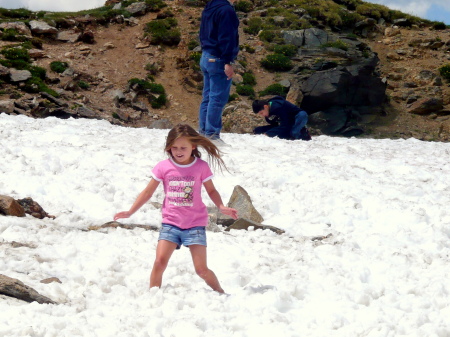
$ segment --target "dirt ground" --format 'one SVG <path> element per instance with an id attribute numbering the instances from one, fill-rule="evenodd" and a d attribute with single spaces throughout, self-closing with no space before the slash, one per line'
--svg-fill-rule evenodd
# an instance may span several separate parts
<path id="1" fill-rule="evenodd" d="M 72 100 L 90 104 L 110 115 L 117 109 L 114 105 L 113 94 L 116 89 L 124 90 L 130 78 L 145 79 L 147 74 L 145 68 L 147 64 L 157 62 L 162 65 L 162 71 L 155 76 L 155 81 L 164 85 L 170 102 L 167 108 L 154 110 L 129 125 L 134 126 L 145 126 L 156 119 L 167 118 L 173 123 L 186 122 L 196 126 L 198 110 L 201 99 L 201 89 L 186 85 L 186 79 L 192 70 L 182 66 L 181 60 L 186 60 L 188 55 L 187 43 L 197 37 L 201 8 L 184 6 L 178 1 L 173 1 L 169 8 L 175 13 L 182 36 L 181 44 L 176 48 L 153 46 L 145 39 L 144 30 L 145 24 L 156 17 L 157 13 L 150 13 L 138 18 L 138 25 L 112 24 L 107 27 L 99 26 L 94 28 L 95 43 L 91 45 L 80 43 L 65 43 L 57 42 L 44 44 L 44 51 L 48 57 L 36 60 L 37 65 L 45 67 L 54 76 L 59 76 L 51 71 L 49 65 L 52 61 L 66 61 L 75 71 L 93 75 L 98 81 L 98 85 L 92 87 L 88 90 L 78 91 L 73 94 Z M 438 38 L 444 41 L 450 41 L 450 30 L 432 31 L 427 28 L 413 29 L 402 28 L 400 34 L 387 38 L 381 29 L 377 36 L 364 40 L 380 58 L 380 73 L 388 79 L 389 84 L 387 94 L 391 101 L 385 110 L 387 115 L 380 122 L 369 127 L 365 136 L 373 137 L 402 138 L 414 137 L 427 140 L 445 140 L 438 137 L 439 130 L 443 128 L 443 123 L 450 123 L 448 115 L 417 116 L 406 112 L 406 104 L 402 98 L 408 90 L 402 87 L 402 83 L 414 78 L 420 70 L 430 70 L 437 74 L 440 66 L 450 62 L 450 52 L 443 50 L 431 50 L 409 47 L 408 42 L 414 39 Z M 267 72 L 260 65 L 260 61 L 267 53 L 261 42 L 255 37 L 244 34 L 242 30 L 244 25 L 241 23 L 240 44 L 252 46 L 257 51 L 251 54 L 244 51 L 240 51 L 240 57 L 244 58 L 248 64 L 247 68 L 252 70 L 257 79 L 256 92 L 281 79 L 288 79 L 296 75 L 287 73 L 279 74 Z M 446 109 L 450 110 L 450 87 L 446 81 L 439 88 L 426 86 L 415 90 L 421 89 L 420 95 L 439 95 L 443 98 Z M 392 76 L 396 71 L 403 74 L 401 80 L 394 80 Z M 252 103 L 245 97 L 240 99 L 247 103 Z M 398 55 L 392 59 L 392 54 Z"/>

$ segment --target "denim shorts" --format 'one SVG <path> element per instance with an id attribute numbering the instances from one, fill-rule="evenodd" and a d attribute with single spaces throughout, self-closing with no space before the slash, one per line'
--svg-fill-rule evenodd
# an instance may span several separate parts
<path id="1" fill-rule="evenodd" d="M 207 246 L 205 226 L 200 226 L 187 229 L 182 229 L 173 225 L 163 223 L 161 227 L 158 241 L 163 240 L 169 241 L 178 244 L 176 249 L 180 249 L 181 245 L 183 245 L 187 247 L 191 245 L 200 245 Z"/>

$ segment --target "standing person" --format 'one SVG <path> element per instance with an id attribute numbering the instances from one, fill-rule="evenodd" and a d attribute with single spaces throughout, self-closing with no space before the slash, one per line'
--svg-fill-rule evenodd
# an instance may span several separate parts
<path id="1" fill-rule="evenodd" d="M 196 273 L 214 290 L 220 293 L 224 292 L 214 272 L 207 267 L 206 237 L 205 228 L 208 223 L 208 213 L 201 197 L 201 189 L 203 184 L 210 198 L 222 213 L 237 220 L 237 213 L 235 209 L 224 206 L 222 200 L 211 179 L 213 175 L 207 162 L 202 161 L 198 146 L 202 147 L 216 166 L 222 169 L 225 165 L 216 146 L 208 139 L 200 135 L 191 127 L 185 124 L 180 124 L 169 131 L 166 141 L 165 150 L 169 158 L 158 163 L 152 171 L 152 177 L 146 188 L 139 195 L 129 210 L 117 213 L 113 220 L 130 217 L 134 213 L 150 199 L 161 181 L 164 187 L 165 197 L 162 208 L 162 225 L 156 250 L 156 256 L 150 276 L 150 287 L 161 287 L 163 274 L 167 266 L 172 253 L 183 245 L 189 247 Z"/>
<path id="2" fill-rule="evenodd" d="M 276 96 L 268 100 L 255 100 L 252 104 L 253 112 L 264 118 L 270 124 L 254 128 L 254 134 L 264 134 L 270 137 L 278 137 L 282 139 L 292 139 L 311 140 L 311 137 L 306 126 L 308 119 L 307 113 L 297 106 L 291 103 L 281 96 Z"/>
<path id="3" fill-rule="evenodd" d="M 237 0 L 211 0 L 207 4 L 202 13 L 200 31 L 200 39 L 202 51 L 202 56 L 200 62 L 200 66 L 203 73 L 203 78 L 204 84 L 202 96 L 202 100 L 199 111 L 199 133 L 211 139 L 217 145 L 226 145 L 220 138 L 220 134 L 222 127 L 222 111 L 229 98 L 229 94 L 234 73 L 232 64 L 236 58 L 239 50 L 239 37 L 238 32 L 239 20 L 232 4 Z"/>

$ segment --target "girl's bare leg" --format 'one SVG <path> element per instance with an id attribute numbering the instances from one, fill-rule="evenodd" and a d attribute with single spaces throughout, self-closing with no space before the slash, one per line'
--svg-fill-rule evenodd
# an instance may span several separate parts
<path id="1" fill-rule="evenodd" d="M 150 288 L 155 287 L 161 287 L 163 274 L 168 264 L 170 257 L 178 245 L 169 241 L 163 240 L 159 240 L 157 246 L 156 251 L 156 255 L 150 277 Z"/>
<path id="2" fill-rule="evenodd" d="M 191 253 L 196 273 L 215 291 L 221 293 L 225 293 L 221 286 L 214 272 L 207 267 L 207 253 L 206 246 L 198 245 L 191 245 L 189 246 Z"/>

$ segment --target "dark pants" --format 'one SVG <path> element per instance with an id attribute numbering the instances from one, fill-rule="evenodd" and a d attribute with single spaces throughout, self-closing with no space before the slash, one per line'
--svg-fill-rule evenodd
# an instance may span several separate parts
<path id="1" fill-rule="evenodd" d="M 283 126 L 283 127 L 276 125 L 268 125 L 256 127 L 254 130 L 254 134 L 266 134 L 270 137 L 278 137 L 282 139 L 303 139 L 304 129 L 308 120 L 308 116 L 305 111 L 301 111 L 297 113 L 295 120 L 295 124 L 290 127 Z"/>

